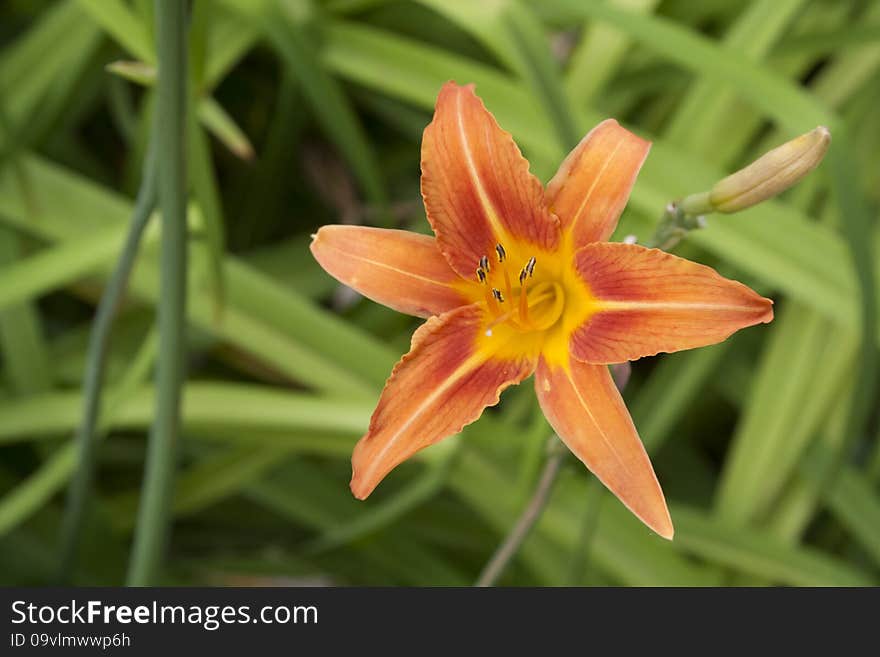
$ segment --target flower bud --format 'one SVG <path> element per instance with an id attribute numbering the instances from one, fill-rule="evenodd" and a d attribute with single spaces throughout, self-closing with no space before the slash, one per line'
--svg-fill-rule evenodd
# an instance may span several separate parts
<path id="1" fill-rule="evenodd" d="M 714 212 L 730 213 L 742 210 L 780 194 L 798 182 L 821 162 L 832 139 L 827 127 L 820 126 L 768 152 L 751 164 L 716 183 L 709 192 L 709 204 Z"/>

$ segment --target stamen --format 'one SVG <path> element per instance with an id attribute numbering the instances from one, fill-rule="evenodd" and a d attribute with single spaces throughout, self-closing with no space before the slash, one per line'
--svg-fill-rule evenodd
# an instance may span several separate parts
<path id="1" fill-rule="evenodd" d="M 506 252 L 503 246 L 499 242 L 495 248 L 498 258 L 499 262 L 504 262 L 506 256 Z"/>
<path id="2" fill-rule="evenodd" d="M 484 288 L 485 292 L 485 298 L 487 306 L 489 309 L 491 314 L 496 317 L 500 314 L 500 308 L 497 300 L 492 292 L 491 293 L 488 287 Z"/>
<path id="3" fill-rule="evenodd" d="M 494 297 L 499 303 L 503 303 L 504 302 L 504 298 L 501 292 L 496 288 L 492 288 L 492 293 Z"/>
<path id="4" fill-rule="evenodd" d="M 509 275 L 507 269 L 504 269 L 505 288 L 505 292 L 509 298 L 512 298 L 513 294 Z"/>
<path id="5" fill-rule="evenodd" d="M 477 267 L 476 274 L 478 278 L 481 283 L 485 283 L 486 281 L 486 274 L 485 270 L 481 267 Z"/>
<path id="6" fill-rule="evenodd" d="M 529 258 L 529 259 L 524 269 L 528 272 L 529 277 L 533 276 L 536 264 L 536 258 L 533 256 Z"/>
<path id="7" fill-rule="evenodd" d="M 525 278 L 526 279 L 528 275 L 527 269 L 523 268 L 520 273 L 519 275 L 519 279 L 520 287 L 524 285 Z"/>
<path id="8" fill-rule="evenodd" d="M 519 318 L 521 323 L 526 326 L 530 326 L 528 311 L 528 304 L 529 306 L 526 290 L 523 286 L 520 292 L 519 303 Z M 525 277 L 526 271 L 524 268 L 520 275 L 521 285 L 523 280 Z"/>
<path id="9" fill-rule="evenodd" d="M 485 272 L 489 272 L 490 268 L 488 258 L 487 256 L 483 255 L 479 261 L 479 267 Z"/>

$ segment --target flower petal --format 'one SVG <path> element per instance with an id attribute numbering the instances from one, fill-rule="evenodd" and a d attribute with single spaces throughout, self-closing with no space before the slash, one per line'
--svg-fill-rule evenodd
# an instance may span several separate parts
<path id="1" fill-rule="evenodd" d="M 421 160 L 421 189 L 428 218 L 437 236 L 440 247 L 452 267 L 465 278 L 472 279 L 481 256 L 494 254 L 496 244 L 500 243 L 509 248 L 511 242 L 523 241 L 538 250 L 549 251 L 555 249 L 559 239 L 559 222 L 544 208 L 542 184 L 529 172 L 528 165 L 509 133 L 503 131 L 473 91 L 473 85 L 461 86 L 449 81 L 440 91 L 433 120 L 424 131 Z"/>
<path id="2" fill-rule="evenodd" d="M 655 249 L 620 243 L 595 243 L 580 249 L 575 255 L 575 266 L 593 295 L 595 311 L 573 334 L 570 351 L 576 359 L 590 363 L 616 363 L 664 352 L 672 352 L 721 342 L 739 329 L 773 320 L 772 301 L 762 297 L 743 284 L 722 277 L 713 269 Z"/>
<path id="3" fill-rule="evenodd" d="M 468 302 L 454 285 L 462 280 L 449 266 L 438 249 L 434 238 L 405 231 L 356 226 L 331 225 L 322 227 L 316 234 L 310 247 L 313 255 L 322 267 L 339 281 L 351 287 L 370 299 L 404 313 L 424 317 L 443 313 Z"/>
<path id="4" fill-rule="evenodd" d="M 621 127 L 613 118 L 599 124 L 585 136 L 566 158 L 547 186 L 545 197 L 548 208 L 558 216 L 564 230 L 572 231 L 574 246 L 582 246 L 591 242 L 604 241 L 610 237 L 626 204 L 632 187 L 652 144 Z"/>
<path id="5" fill-rule="evenodd" d="M 672 539 L 673 527 L 662 491 L 629 414 L 606 366 L 581 363 L 572 360 L 568 366 L 550 366 L 541 358 L 536 372 L 535 385 L 539 402 L 546 417 L 561 439 L 600 481 L 619 498 L 621 502 L 649 527 L 664 538 Z"/>
<path id="6" fill-rule="evenodd" d="M 371 419 L 369 430 L 356 446 L 352 458 L 353 473 L 351 488 L 356 498 L 365 499 L 393 468 L 419 450 L 457 432 L 480 416 L 484 408 L 496 404 L 503 389 L 529 376 L 535 367 L 533 358 L 498 358 L 477 346 L 477 336 L 485 330 L 484 312 L 477 304 L 458 308 L 440 316 L 431 318 L 414 333 L 410 352 L 403 357 L 394 368 Z"/>

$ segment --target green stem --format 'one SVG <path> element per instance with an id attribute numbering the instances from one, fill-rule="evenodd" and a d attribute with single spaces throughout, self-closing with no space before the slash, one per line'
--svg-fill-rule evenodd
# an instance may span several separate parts
<path id="1" fill-rule="evenodd" d="M 173 489 L 185 349 L 186 252 L 187 246 L 186 205 L 185 118 L 187 70 L 186 59 L 186 3 L 175 0 L 156 0 L 158 71 L 157 94 L 157 157 L 159 201 L 162 214 L 161 257 L 161 293 L 158 312 L 159 346 L 156 380 L 156 415 L 149 439 L 141 499 L 128 577 L 128 585 L 143 586 L 156 582 L 168 538 Z"/>
<path id="2" fill-rule="evenodd" d="M 137 254 L 140 242 L 156 202 L 155 140 L 151 143 L 144 165 L 144 177 L 137 197 L 129 230 L 123 248 L 97 308 L 90 335 L 88 353 L 83 383 L 83 416 L 76 435 L 77 464 L 75 473 L 70 483 L 61 531 L 61 555 L 57 580 L 66 582 L 74 568 L 78 546 L 90 496 L 97 452 L 97 426 L 101 409 L 101 390 L 114 316 L 124 294 Z"/>
<path id="3" fill-rule="evenodd" d="M 673 249 L 684 237 L 688 232 L 700 228 L 706 224 L 702 214 L 696 214 L 686 211 L 689 206 L 684 202 L 702 195 L 694 195 L 681 202 L 674 202 L 667 205 L 651 240 L 645 245 L 651 248 L 656 248 L 667 251 Z"/>
<path id="4" fill-rule="evenodd" d="M 562 447 L 558 438 L 554 435 L 550 439 L 548 447 L 549 454 L 532 496 L 514 526 L 505 537 L 480 574 L 475 584 L 476 587 L 492 587 L 503 573 L 540 517 L 549 499 L 567 454 L 566 450 Z"/>

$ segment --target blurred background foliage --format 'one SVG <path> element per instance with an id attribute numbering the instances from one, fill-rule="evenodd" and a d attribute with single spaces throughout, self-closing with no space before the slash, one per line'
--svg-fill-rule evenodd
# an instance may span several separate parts
<path id="1" fill-rule="evenodd" d="M 170 584 L 311 583 L 467 586 L 475 578 L 528 499 L 544 460 L 549 431 L 528 384 L 507 392 L 501 405 L 465 431 L 397 469 L 365 504 L 352 499 L 348 489 L 350 454 L 395 359 L 406 350 L 415 321 L 355 296 L 317 268 L 307 249 L 311 232 L 324 223 L 361 223 L 428 231 L 418 191 L 420 137 L 443 81 L 471 82 L 546 181 L 574 140 L 607 115 L 656 141 L 617 234 L 648 238 L 667 201 L 702 189 L 769 148 L 822 123 L 835 135 L 828 160 L 806 181 L 780 198 L 735 216 L 713 217 L 676 250 L 774 297 L 778 318 L 717 346 L 637 361 L 625 396 L 668 496 L 677 534 L 671 544 L 655 536 L 598 485 L 573 457 L 565 464 L 549 505 L 500 583 L 519 585 L 871 585 L 880 581 L 880 449 L 876 389 L 876 254 L 880 245 L 880 3 L 875 0 L 541 0 L 326 0 L 195 0 L 190 31 L 190 349 L 171 543 L 163 580 Z M 151 0 L 8 0 L 0 10 L 0 583 L 47 584 L 56 579 L 65 491 L 76 464 L 72 439 L 81 414 L 81 386 L 93 309 L 119 252 L 139 184 L 154 100 L 155 54 Z M 153 405 L 154 309 L 158 296 L 157 221 L 152 221 L 114 329 L 106 384 L 96 485 L 73 583 L 117 584 L 124 580 Z"/>

